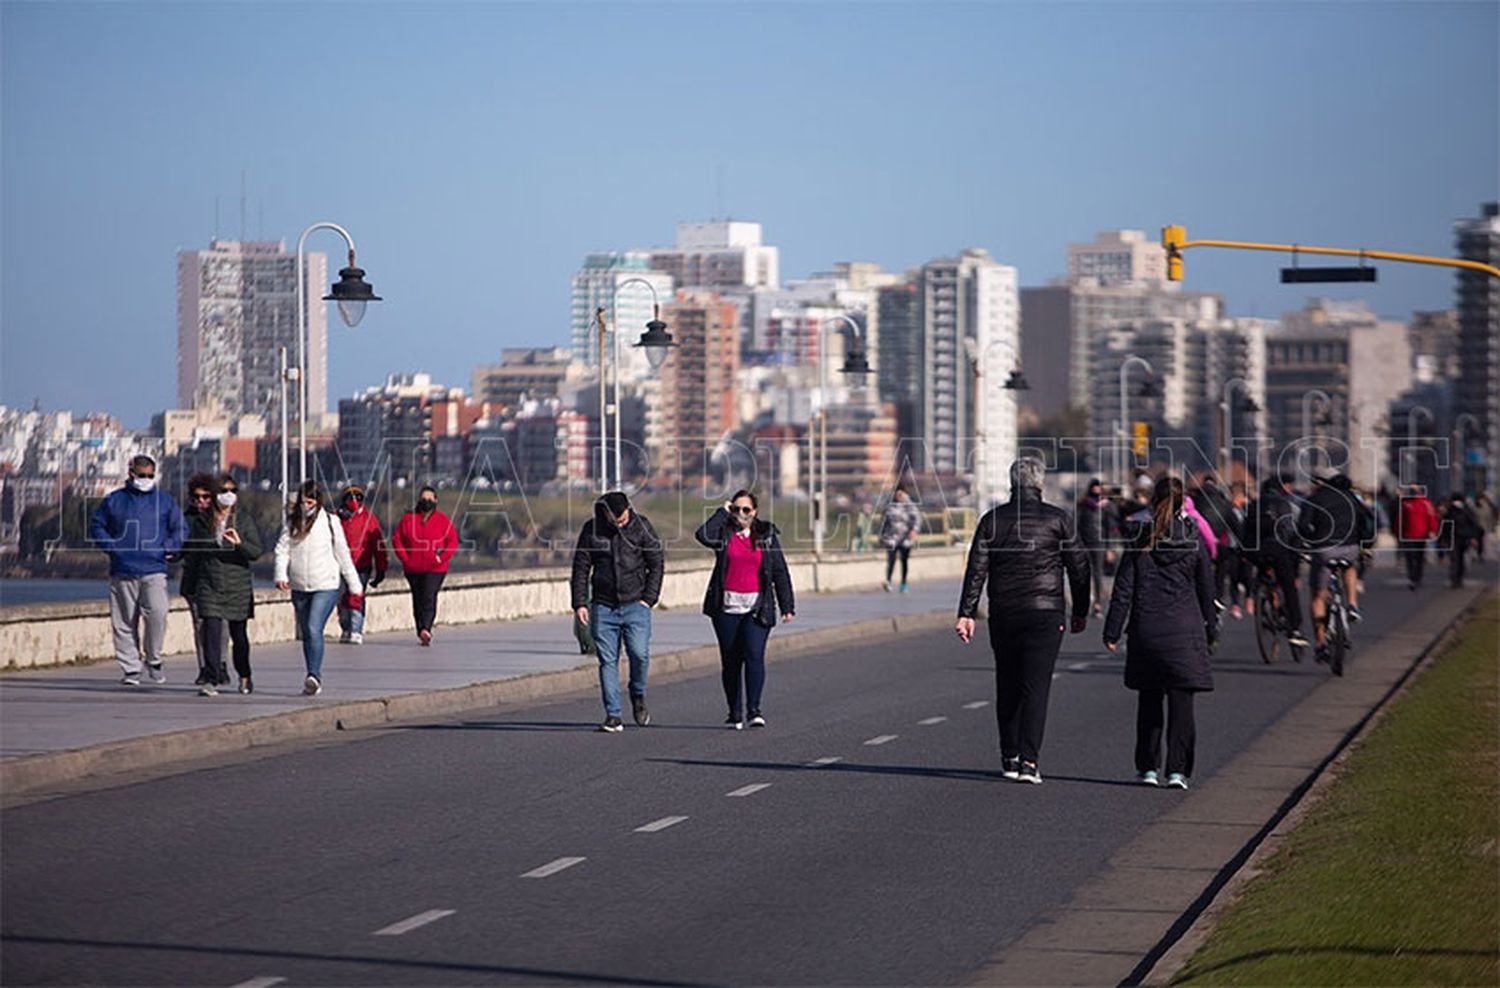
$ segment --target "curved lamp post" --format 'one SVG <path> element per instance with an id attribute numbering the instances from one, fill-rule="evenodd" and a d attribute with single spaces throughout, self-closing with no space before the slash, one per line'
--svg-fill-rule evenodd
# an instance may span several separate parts
<path id="1" fill-rule="evenodd" d="M 981 380 L 987 376 L 984 366 L 989 360 L 989 354 L 997 348 L 1001 348 L 1011 356 L 1013 365 L 1006 380 L 1000 385 L 1000 389 L 1013 392 L 1031 390 L 1020 364 L 1019 352 L 1015 343 L 1006 339 L 993 339 L 978 353 L 973 341 L 966 338 L 965 342 L 976 378 Z M 990 465 L 985 460 L 989 431 L 987 405 L 982 394 L 978 398 L 977 428 L 980 452 L 979 461 L 976 465 L 974 490 L 976 510 L 982 516 L 988 502 Z"/>
<path id="2" fill-rule="evenodd" d="M 349 328 L 354 328 L 363 319 L 367 303 L 382 300 L 364 280 L 365 271 L 356 265 L 356 249 L 351 235 L 340 225 L 329 222 L 318 222 L 307 227 L 299 237 L 297 248 L 297 300 L 298 364 L 297 373 L 299 409 L 299 483 L 307 481 L 306 417 L 307 397 L 307 325 L 305 275 L 305 244 L 310 235 L 319 230 L 332 230 L 343 238 L 347 246 L 348 266 L 340 270 L 340 279 L 321 300 L 336 302 L 341 318 Z M 285 469 L 283 475 L 283 492 L 288 495 Z M 283 433 L 283 449 L 285 449 L 285 433 Z"/>
<path id="3" fill-rule="evenodd" d="M 1223 386 L 1220 410 L 1223 417 L 1224 439 L 1222 450 L 1223 464 L 1219 472 L 1222 481 L 1226 483 L 1233 464 L 1233 413 L 1234 407 L 1232 395 L 1236 385 L 1248 392 L 1250 384 L 1245 378 L 1236 376 L 1226 380 Z M 1261 409 L 1251 394 L 1245 393 L 1241 407 L 1252 414 Z"/>
<path id="4" fill-rule="evenodd" d="M 1409 407 L 1407 414 L 1407 443 L 1405 452 L 1411 464 L 1412 482 L 1416 481 L 1418 462 L 1416 451 L 1418 438 L 1417 416 L 1419 412 L 1426 417 L 1429 425 L 1436 425 L 1436 419 L 1432 411 L 1424 405 L 1414 404 Z"/>
<path id="5" fill-rule="evenodd" d="M 613 403 L 606 406 L 605 379 L 606 381 L 604 326 L 602 311 L 598 312 L 600 336 L 600 356 L 599 363 L 600 385 L 601 492 L 609 491 L 608 444 L 606 438 L 607 414 L 614 414 L 614 465 L 616 486 L 623 486 L 622 451 L 622 407 L 620 399 L 620 377 L 622 358 L 620 329 L 618 325 L 617 302 L 621 290 L 633 285 L 643 285 L 650 291 L 653 301 L 653 317 L 637 342 L 633 346 L 643 348 L 653 373 L 662 365 L 673 347 L 678 345 L 660 318 L 660 304 L 655 286 L 645 278 L 631 277 L 615 285 L 611 298 L 611 318 L 614 340 L 614 372 Z"/>
<path id="6" fill-rule="evenodd" d="M 1328 393 L 1320 389 L 1310 389 L 1302 396 L 1302 439 L 1316 438 L 1314 462 L 1314 470 L 1321 462 L 1323 452 L 1321 432 L 1317 437 L 1312 436 L 1313 424 L 1324 424 L 1331 421 L 1333 400 Z M 1320 411 L 1315 421 L 1312 411 L 1313 401 L 1320 403 Z"/>
<path id="7" fill-rule="evenodd" d="M 822 330 L 829 322 L 841 322 L 851 330 L 854 338 L 862 344 L 864 339 L 859 324 L 846 314 L 841 314 L 822 320 L 819 326 L 818 339 L 818 465 L 818 491 L 811 504 L 815 513 L 813 527 L 815 556 L 821 557 L 826 519 L 827 461 L 826 431 L 827 427 L 826 356 L 827 334 Z M 870 370 L 864 347 L 862 345 L 846 352 L 844 363 L 839 372 L 850 376 L 861 386 Z"/>
<path id="8" fill-rule="evenodd" d="M 1121 445 L 1120 457 L 1121 491 L 1127 490 L 1129 483 L 1128 469 L 1124 466 L 1129 449 L 1128 422 L 1128 370 L 1133 365 L 1138 365 L 1144 369 L 1149 377 L 1142 383 L 1139 397 L 1156 397 L 1160 395 L 1156 387 L 1154 369 L 1148 360 L 1131 353 L 1121 364 L 1119 372 L 1119 417 Z"/>

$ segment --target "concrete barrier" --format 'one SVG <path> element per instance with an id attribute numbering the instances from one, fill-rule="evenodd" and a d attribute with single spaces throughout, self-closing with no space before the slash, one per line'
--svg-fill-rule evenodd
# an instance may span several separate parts
<path id="1" fill-rule="evenodd" d="M 107 601 L 0 606 L 0 667 L 17 670 L 113 658 Z M 440 601 L 441 624 L 485 623 L 567 612 L 570 606 L 569 570 L 555 568 L 449 574 Z M 789 555 L 788 564 L 797 593 L 844 591 L 877 586 L 884 577 L 885 553 L 825 554 L 820 561 L 809 554 Z M 713 561 L 705 551 L 683 561 L 669 557 L 659 606 L 669 609 L 700 607 Z M 365 628 L 370 633 L 410 630 L 412 623 L 409 594 L 399 572 L 392 572 L 381 587 L 369 592 Z M 257 590 L 255 617 L 249 624 L 250 639 L 257 644 L 291 641 L 295 636 L 289 595 L 279 590 Z M 963 570 L 963 548 L 914 551 L 910 561 L 912 580 L 959 578 Z M 168 655 L 193 652 L 192 628 L 185 602 L 176 596 L 169 615 L 164 651 Z M 338 635 L 337 620 L 330 620 L 328 635 Z"/>

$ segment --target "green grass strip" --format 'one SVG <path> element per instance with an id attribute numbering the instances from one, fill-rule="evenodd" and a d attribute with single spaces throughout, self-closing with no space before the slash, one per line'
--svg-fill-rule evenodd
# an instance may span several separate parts
<path id="1" fill-rule="evenodd" d="M 1413 684 L 1345 763 L 1323 799 L 1266 864 L 1173 983 L 1201 985 L 1500 985 L 1500 604 L 1492 594 L 1468 622 L 1451 645 Z"/>

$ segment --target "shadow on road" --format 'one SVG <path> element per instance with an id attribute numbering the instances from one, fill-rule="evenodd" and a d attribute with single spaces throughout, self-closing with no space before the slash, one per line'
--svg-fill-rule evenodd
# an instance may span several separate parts
<path id="1" fill-rule="evenodd" d="M 747 769 L 775 772 L 843 773 L 905 776 L 966 781 L 1003 782 L 1008 785 L 1020 784 L 1004 778 L 999 769 L 960 769 L 925 766 L 875 765 L 840 762 L 823 765 L 816 765 L 799 762 L 793 763 L 753 761 L 715 761 L 711 760 L 654 758 L 647 761 L 690 766 Z M 1045 776 L 1047 782 L 1061 782 L 1082 784 L 1144 788 L 1134 781 L 1103 779 L 1049 774 Z"/>

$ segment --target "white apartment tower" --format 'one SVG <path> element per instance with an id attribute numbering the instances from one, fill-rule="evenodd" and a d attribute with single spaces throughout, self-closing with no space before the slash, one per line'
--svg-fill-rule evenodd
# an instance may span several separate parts
<path id="1" fill-rule="evenodd" d="M 777 247 L 762 245 L 762 231 L 760 223 L 731 221 L 679 223 L 676 228 L 676 242 L 674 248 L 655 248 L 650 251 L 650 268 L 670 274 L 679 288 L 703 287 L 722 289 L 776 288 L 779 283 L 779 252 Z"/>
<path id="2" fill-rule="evenodd" d="M 271 429 L 279 424 L 280 370 L 278 348 L 286 345 L 291 367 L 299 361 L 296 316 L 296 256 L 280 241 L 213 241 L 207 250 L 177 252 L 177 404 L 184 409 L 215 406 L 232 418 L 247 415 L 260 417 Z M 322 297 L 328 290 L 326 255 L 318 252 L 305 253 L 306 277 L 308 412 L 313 418 L 327 411 L 327 312 Z"/>
<path id="3" fill-rule="evenodd" d="M 1157 282 L 1166 283 L 1166 250 L 1158 243 L 1148 240 L 1141 230 L 1112 230 L 1097 233 L 1093 244 L 1070 244 L 1067 249 L 1067 278 L 1072 282 L 1091 277 L 1100 286 Z"/>
<path id="4" fill-rule="evenodd" d="M 634 371 L 645 367 L 644 358 L 634 359 L 635 352 L 627 348 L 638 338 L 653 314 L 651 290 L 639 284 L 631 284 L 618 293 L 618 314 L 614 310 L 617 290 L 633 278 L 643 279 L 654 288 L 662 306 L 672 300 L 674 285 L 672 276 L 651 268 L 651 255 L 648 251 L 628 250 L 592 253 L 586 256 L 583 266 L 572 278 L 570 326 L 570 343 L 574 359 L 590 367 L 598 364 L 598 347 L 595 313 L 598 308 L 606 309 L 606 319 L 616 318 L 624 346 L 622 350 L 631 366 L 625 376 L 635 377 Z"/>

